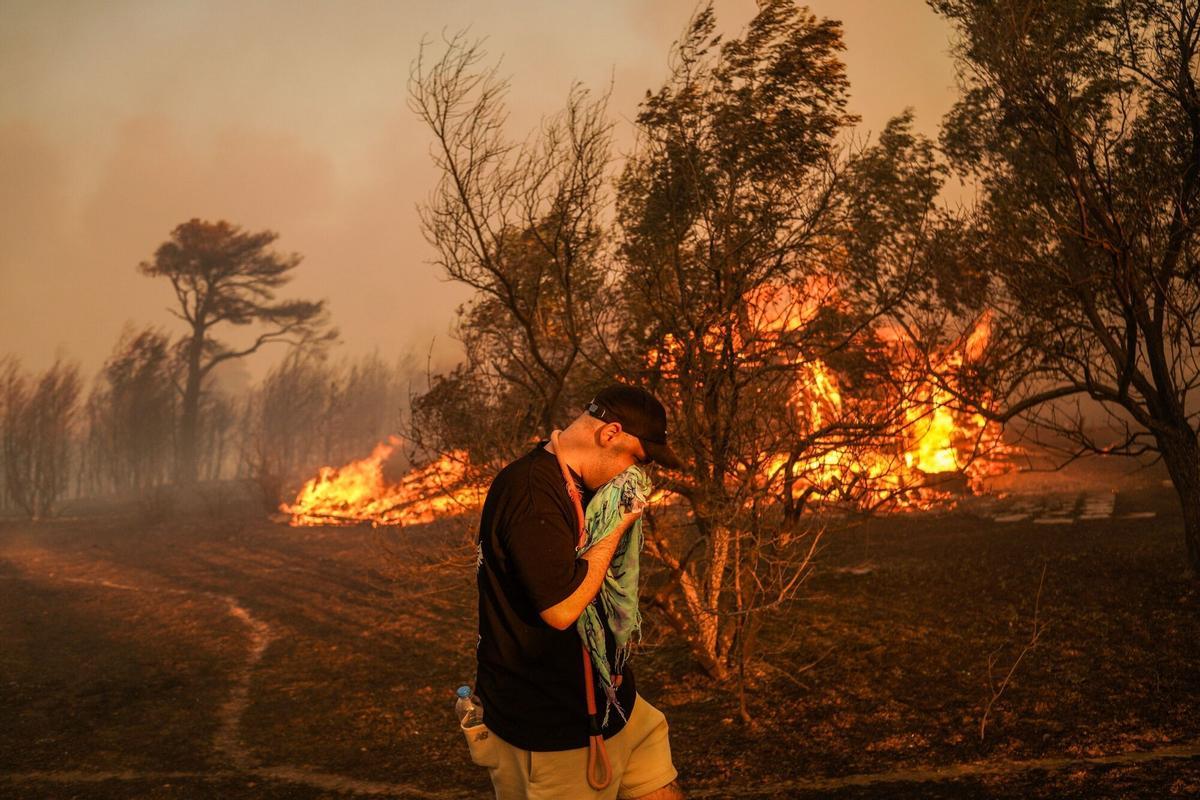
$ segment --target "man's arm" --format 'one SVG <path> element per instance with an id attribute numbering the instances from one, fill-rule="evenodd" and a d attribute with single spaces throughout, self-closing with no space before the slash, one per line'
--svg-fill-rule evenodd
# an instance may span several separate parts
<path id="1" fill-rule="evenodd" d="M 558 630 L 565 630 L 575 624 L 580 615 L 600 590 L 605 575 L 618 545 L 632 524 L 643 512 L 639 509 L 624 516 L 613 532 L 595 544 L 581 557 L 588 565 L 586 576 L 583 581 L 567 598 L 552 606 L 539 612 L 543 620 Z"/>

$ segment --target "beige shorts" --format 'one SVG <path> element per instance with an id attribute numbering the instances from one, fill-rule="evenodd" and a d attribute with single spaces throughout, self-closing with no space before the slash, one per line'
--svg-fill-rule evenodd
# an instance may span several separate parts
<path id="1" fill-rule="evenodd" d="M 640 797 L 668 784 L 678 776 L 671 759 L 667 721 L 662 712 L 637 694 L 630 718 L 620 732 L 604 741 L 612 770 L 612 780 L 604 790 L 597 792 L 588 785 L 586 775 L 588 748 L 559 751 L 530 751 L 513 746 L 481 725 L 465 731 L 472 762 L 488 768 L 497 800 L 592 800 L 608 800 Z"/>

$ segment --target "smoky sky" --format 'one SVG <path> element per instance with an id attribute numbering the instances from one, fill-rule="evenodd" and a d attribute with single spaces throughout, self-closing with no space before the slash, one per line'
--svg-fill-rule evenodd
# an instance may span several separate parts
<path id="1" fill-rule="evenodd" d="M 453 363 L 461 350 L 450 334 L 455 308 L 470 292 L 442 278 L 419 228 L 416 208 L 436 182 L 427 133 L 406 104 L 408 72 L 420 41 L 469 26 L 509 80 L 510 134 L 519 139 L 563 104 L 573 79 L 598 92 L 610 87 L 616 150 L 629 149 L 638 101 L 666 77 L 669 49 L 697 6 L 688 0 L 494 2 L 459 0 L 428 2 L 12 2 L 0 1 L 0 352 L 16 353 L 28 368 L 43 369 L 59 354 L 79 360 L 88 372 L 100 366 L 127 322 L 178 331 L 180 323 L 165 311 L 173 299 L 168 283 L 136 271 L 178 224 L 194 217 L 279 233 L 274 249 L 304 256 L 285 295 L 327 299 L 343 338 L 337 353 L 354 356 L 375 349 L 389 359 L 414 352 L 423 366 L 432 348 L 434 369 Z M 814 14 L 843 21 L 851 111 L 862 115 L 861 134 L 876 133 L 907 105 L 915 109 L 917 130 L 932 136 L 956 95 L 949 26 L 921 0 L 824 0 L 808 3 Z M 755 12 L 754 0 L 717 2 L 718 26 L 726 36 L 735 36 Z M 267 350 L 246 366 L 255 377 L 283 352 Z"/>

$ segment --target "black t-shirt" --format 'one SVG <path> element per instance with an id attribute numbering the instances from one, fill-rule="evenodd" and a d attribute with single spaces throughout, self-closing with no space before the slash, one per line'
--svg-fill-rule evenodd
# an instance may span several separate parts
<path id="1" fill-rule="evenodd" d="M 577 517 L 555 454 L 545 449 L 543 439 L 527 453 L 504 467 L 494 478 L 483 505 L 478 543 L 479 638 L 477 644 L 476 692 L 484 706 L 484 723 L 504 740 L 525 750 L 554 751 L 587 747 L 589 733 L 581 640 L 574 625 L 561 632 L 544 621 L 539 613 L 568 597 L 585 579 L 588 563 L 574 556 L 578 537 Z M 632 710 L 635 697 L 634 675 L 627 662 L 616 695 L 627 716 Z M 602 734 L 607 738 L 621 731 L 625 722 L 614 706 Z M 596 709 L 602 719 L 606 699 L 594 669 Z M 579 475 L 571 470 L 581 491 L 584 509 L 594 493 L 586 489 Z M 610 663 L 616 648 L 612 635 L 605 624 L 607 651 Z M 604 620 L 603 606 L 596 597 L 595 606 Z"/>

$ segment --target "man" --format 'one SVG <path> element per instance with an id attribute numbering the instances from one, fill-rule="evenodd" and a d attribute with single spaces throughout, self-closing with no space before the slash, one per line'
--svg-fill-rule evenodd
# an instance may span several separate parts
<path id="1" fill-rule="evenodd" d="M 593 790 L 587 777 L 590 724 L 585 691 L 585 669 L 576 621 L 598 593 L 618 543 L 641 512 L 625 515 L 619 527 L 577 559 L 578 517 L 559 462 L 560 457 L 580 491 L 583 509 L 601 486 L 633 464 L 654 461 L 677 469 L 681 464 L 666 441 L 666 411 L 656 398 L 640 388 L 615 383 L 601 391 L 572 423 L 503 468 L 492 481 L 483 507 L 478 543 L 479 637 L 477 645 L 476 693 L 483 704 L 486 733 L 469 738 L 472 760 L 488 768 L 498 800 L 574 800 L 585 798 L 641 798 L 645 800 L 681 800 L 664 715 L 638 694 L 629 663 L 614 681 L 618 703 L 627 712 L 627 721 L 614 709 L 602 734 L 612 776 L 604 790 Z M 607 653 L 617 652 L 600 602 L 595 603 L 606 630 Z M 593 676 L 595 697 L 604 697 L 598 680 Z"/>

